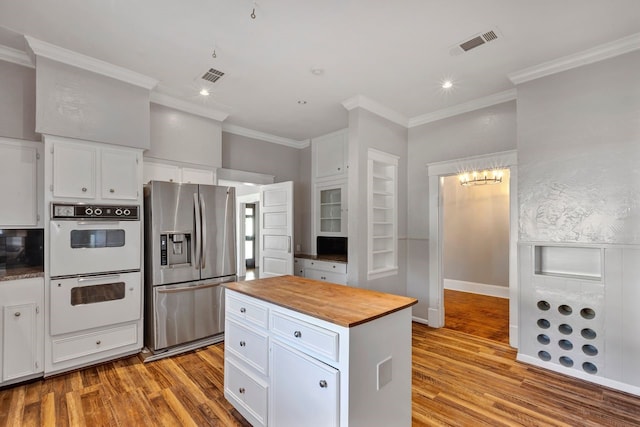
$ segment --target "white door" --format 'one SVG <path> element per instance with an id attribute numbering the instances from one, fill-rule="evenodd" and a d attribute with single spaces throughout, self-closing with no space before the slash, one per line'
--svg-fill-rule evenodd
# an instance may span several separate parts
<path id="1" fill-rule="evenodd" d="M 260 191 L 261 218 L 260 223 L 260 277 L 263 278 L 284 275 L 293 275 L 293 181 L 289 181 L 275 184 L 263 185 Z"/>

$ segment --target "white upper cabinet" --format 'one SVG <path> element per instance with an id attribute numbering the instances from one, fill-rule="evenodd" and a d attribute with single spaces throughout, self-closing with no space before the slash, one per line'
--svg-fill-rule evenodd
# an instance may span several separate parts
<path id="1" fill-rule="evenodd" d="M 40 195 L 43 184 L 43 170 L 41 157 L 42 143 L 4 138 L 0 138 L 0 180 L 4 183 L 0 188 L 0 228 L 23 227 L 33 227 L 37 226 L 41 215 L 42 199 Z"/>
<path id="2" fill-rule="evenodd" d="M 101 154 L 101 194 L 103 199 L 135 200 L 138 198 L 139 168 L 139 153 L 136 151 L 132 151 L 124 149 L 102 149 Z"/>
<path id="3" fill-rule="evenodd" d="M 214 169 L 195 168 L 189 167 L 183 167 L 173 164 L 144 160 L 144 182 L 145 184 L 152 180 L 159 181 L 175 182 L 201 184 L 214 185 L 216 182 L 216 173 Z"/>
<path id="4" fill-rule="evenodd" d="M 338 236 L 347 237 L 347 196 L 346 185 L 343 183 L 338 184 L 316 185 L 316 198 L 317 214 L 316 223 L 317 227 L 316 236 Z"/>
<path id="5" fill-rule="evenodd" d="M 141 150 L 132 148 L 122 148 L 111 145 L 88 142 L 77 142 L 49 136 L 45 136 L 45 142 L 52 157 L 52 180 L 49 189 L 55 199 L 85 199 L 95 201 L 139 201 L 141 194 L 142 165 L 141 160 Z"/>
<path id="6" fill-rule="evenodd" d="M 347 178 L 347 129 L 336 132 L 316 138 L 312 142 L 312 163 L 313 175 L 316 181 L 323 180 L 329 180 Z"/>
<path id="7" fill-rule="evenodd" d="M 182 169 L 182 182 L 186 183 L 203 184 L 213 185 L 215 182 L 215 171 L 208 169 L 186 168 L 186 167 Z"/>

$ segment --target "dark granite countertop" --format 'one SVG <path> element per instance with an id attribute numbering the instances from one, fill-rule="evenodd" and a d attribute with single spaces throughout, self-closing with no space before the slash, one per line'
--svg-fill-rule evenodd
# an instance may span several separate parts
<path id="1" fill-rule="evenodd" d="M 301 258 L 322 261 L 332 262 L 347 263 L 347 255 L 338 254 L 332 255 L 333 254 L 316 255 L 304 254 L 300 253 L 293 256 L 296 258 Z"/>
<path id="2" fill-rule="evenodd" d="M 42 271 L 42 267 L 26 267 L 22 268 L 18 268 L 7 270 L 8 271 L 2 270 L 0 273 L 0 281 L 18 280 L 23 279 L 33 278 L 44 277 L 44 272 Z"/>

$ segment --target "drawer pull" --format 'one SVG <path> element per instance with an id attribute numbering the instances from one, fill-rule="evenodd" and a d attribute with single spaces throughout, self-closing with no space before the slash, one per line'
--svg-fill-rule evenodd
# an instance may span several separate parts
<path id="1" fill-rule="evenodd" d="M 294 333 L 294 337 L 299 338 L 301 338 L 302 334 L 301 331 L 295 331 Z"/>
<path id="2" fill-rule="evenodd" d="M 21 313 L 19 312 L 15 312 L 14 315 L 16 317 L 20 317 L 21 315 Z"/>
<path id="3" fill-rule="evenodd" d="M 244 341 L 240 341 L 240 343 L 239 343 L 241 347 L 242 347 L 246 346 L 246 342 Z"/>
<path id="4" fill-rule="evenodd" d="M 87 190 L 87 188 L 86 187 L 82 187 L 81 191 L 82 189 L 82 192 L 86 192 Z"/>
<path id="5" fill-rule="evenodd" d="M 110 193 L 114 193 L 115 191 L 112 187 L 109 191 Z"/>
<path id="6" fill-rule="evenodd" d="M 241 387 L 239 389 L 239 393 L 242 394 L 246 393 L 245 392 L 245 388 Z"/>
<path id="7" fill-rule="evenodd" d="M 99 345 L 97 346 L 101 345 L 101 341 L 99 339 L 97 342 L 96 340 L 96 345 Z"/>
<path id="8" fill-rule="evenodd" d="M 240 310 L 241 313 L 245 313 L 246 312 L 246 308 L 245 307 L 241 307 Z"/>
<path id="9" fill-rule="evenodd" d="M 319 382 L 319 386 L 322 388 L 327 388 L 328 385 L 327 384 L 326 380 L 320 380 Z"/>

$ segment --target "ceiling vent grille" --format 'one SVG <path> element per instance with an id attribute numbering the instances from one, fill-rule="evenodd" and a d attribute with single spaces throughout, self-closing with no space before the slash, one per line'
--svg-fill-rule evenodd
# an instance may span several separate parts
<path id="1" fill-rule="evenodd" d="M 203 74 L 201 78 L 212 83 L 215 83 L 219 81 L 225 74 L 224 72 L 217 70 L 213 68 L 210 68 L 207 72 Z"/>
<path id="2" fill-rule="evenodd" d="M 450 55 L 458 55 L 483 45 L 490 42 L 497 40 L 501 37 L 499 32 L 497 29 L 493 29 L 486 32 L 480 33 L 475 35 L 460 43 L 459 43 L 450 49 Z"/>

